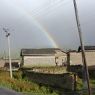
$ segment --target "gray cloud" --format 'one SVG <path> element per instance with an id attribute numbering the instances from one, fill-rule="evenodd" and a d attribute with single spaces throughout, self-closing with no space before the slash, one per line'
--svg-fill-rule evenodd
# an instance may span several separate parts
<path id="1" fill-rule="evenodd" d="M 39 0 L 32 0 L 26 1 L 28 0 L 0 0 L 0 41 L 1 45 L 0 46 L 0 50 L 2 51 L 7 49 L 7 43 L 5 37 L 5 35 L 2 30 L 3 27 L 7 27 L 10 29 L 11 35 L 11 45 L 12 51 L 16 50 L 20 50 L 22 48 L 34 48 L 49 47 L 53 47 L 47 38 L 35 24 L 32 17 L 39 21 L 41 26 L 46 28 L 60 48 L 71 49 L 69 48 L 76 49 L 79 45 L 79 39 L 76 25 L 75 18 L 74 10 L 73 5 L 73 0 Z M 95 33 L 94 29 L 95 25 L 95 11 L 94 13 L 95 7 L 95 1 L 93 0 L 77 0 L 79 15 L 82 29 L 83 37 L 85 45 L 95 45 Z"/>

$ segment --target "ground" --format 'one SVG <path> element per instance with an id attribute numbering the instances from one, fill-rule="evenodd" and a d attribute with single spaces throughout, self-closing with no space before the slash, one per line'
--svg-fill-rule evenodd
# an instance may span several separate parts
<path id="1" fill-rule="evenodd" d="M 0 88 L 0 95 L 23 95 L 20 93 L 18 93 L 12 90 L 3 88 Z"/>
<path id="2" fill-rule="evenodd" d="M 57 68 L 46 68 L 41 71 L 41 72 L 45 70 L 45 69 L 47 70 L 49 69 L 48 75 L 47 72 L 43 73 L 35 72 L 30 70 L 24 69 L 24 72 L 22 72 L 22 70 L 15 72 L 13 72 L 13 79 L 10 78 L 9 73 L 9 72 L 4 71 L 0 70 L 0 87 L 12 89 L 11 90 L 5 89 L 0 89 L 1 90 L 0 95 L 11 95 L 10 93 L 16 93 L 12 95 L 20 95 L 19 94 L 21 95 L 21 93 L 17 93 L 13 91 L 12 90 L 14 90 L 18 92 L 22 92 L 25 95 L 74 95 L 75 92 L 71 91 L 68 89 L 64 89 L 64 86 L 69 88 L 71 86 L 68 86 L 64 83 L 68 83 L 68 78 L 67 80 L 68 73 L 65 74 L 66 76 L 64 80 L 64 74 L 61 72 L 64 72 L 63 68 L 59 68 L 61 67 Z M 83 84 L 82 83 L 82 79 L 80 78 L 78 78 L 77 83 L 77 92 L 81 93 L 82 91 Z M 92 88 L 93 86 L 93 88 L 92 92 L 95 93 L 95 77 L 92 76 L 91 80 L 90 78 L 90 84 Z M 51 72 L 49 71 L 55 71 L 56 73 Z M 60 74 L 59 73 L 58 75 L 59 71 L 61 71 Z M 72 83 L 70 79 L 69 81 L 71 83 Z M 57 72 L 56 70 L 58 70 L 58 74 Z M 81 94 L 77 94 L 75 95 L 79 95 Z M 83 94 L 86 95 L 88 94 Z M 95 94 L 91 94 L 94 95 L 95 95 Z M 3 94 L 4 93 L 6 94 Z"/>

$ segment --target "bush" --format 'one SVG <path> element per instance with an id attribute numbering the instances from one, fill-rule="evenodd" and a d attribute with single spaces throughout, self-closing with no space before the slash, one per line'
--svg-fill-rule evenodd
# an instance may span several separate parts
<path id="1" fill-rule="evenodd" d="M 22 79 L 22 77 L 23 73 L 20 71 L 15 71 L 17 72 L 13 72 L 13 77 L 16 79 Z"/>
<path id="2" fill-rule="evenodd" d="M 33 82 L 31 82 L 24 77 L 25 78 L 22 77 L 23 73 L 21 71 L 15 72 L 13 72 L 13 78 L 11 79 L 9 75 L 9 72 L 1 71 L 0 72 L 0 85 L 1 87 L 5 87 L 11 89 L 12 89 L 19 92 L 26 92 L 39 93 L 43 93 L 41 95 L 43 94 L 44 95 L 47 93 L 49 93 L 51 95 L 50 93 L 51 93 L 49 89 L 50 88 L 48 88 L 44 86 L 41 87 L 37 84 Z M 56 95 L 58 94 L 53 94 Z"/>

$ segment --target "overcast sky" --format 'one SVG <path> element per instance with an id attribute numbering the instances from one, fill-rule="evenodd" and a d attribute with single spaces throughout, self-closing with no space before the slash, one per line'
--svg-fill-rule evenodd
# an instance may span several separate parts
<path id="1" fill-rule="evenodd" d="M 16 55 L 21 48 L 40 48 L 51 47 L 55 47 L 52 43 L 50 39 L 48 38 L 44 32 L 44 31 L 48 31 L 48 32 L 52 38 L 59 48 L 68 49 L 76 49 L 79 45 L 79 39 L 77 30 L 76 26 L 74 9 L 73 4 L 73 0 L 0 0 L 0 50 L 4 55 L 4 51 L 7 51 L 7 39 L 5 38 L 5 34 L 2 29 L 3 27 L 8 28 L 10 33 L 11 33 L 11 48 L 12 54 Z M 76 0 L 77 2 L 80 20 L 83 36 L 84 44 L 87 45 L 95 45 L 95 28 L 94 30 L 95 24 L 95 0 Z"/>

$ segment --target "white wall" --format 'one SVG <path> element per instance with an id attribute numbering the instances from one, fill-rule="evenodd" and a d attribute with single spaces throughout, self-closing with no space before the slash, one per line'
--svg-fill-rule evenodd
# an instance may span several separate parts
<path id="1" fill-rule="evenodd" d="M 0 59 L 0 68 L 4 67 L 5 63 L 5 61 Z"/>
<path id="2" fill-rule="evenodd" d="M 55 66 L 56 65 L 55 62 L 55 56 L 24 56 L 24 66 L 27 66 L 25 67 L 29 66 L 34 67 L 35 66 L 39 67 L 40 66 Z"/>
<path id="3" fill-rule="evenodd" d="M 81 53 L 73 52 L 71 52 L 70 55 L 70 65 L 77 65 L 81 64 L 82 66 L 82 60 Z"/>
<path id="4" fill-rule="evenodd" d="M 56 57 L 59 59 L 56 59 L 56 61 L 58 64 L 58 66 L 62 66 L 62 63 L 66 63 L 67 61 L 67 54 L 63 52 L 60 50 L 56 50 L 55 58 Z"/>
<path id="5" fill-rule="evenodd" d="M 73 52 L 71 52 L 70 55 L 70 61 L 71 65 L 76 65 L 81 64 L 82 65 L 83 64 L 82 61 L 81 53 Z M 90 66 L 95 65 L 95 51 L 89 52 L 91 51 L 87 52 L 88 51 L 85 52 L 86 54 L 87 65 Z"/>
<path id="6" fill-rule="evenodd" d="M 90 66 L 95 65 L 95 51 L 93 52 L 86 52 L 87 61 L 87 65 Z"/>

